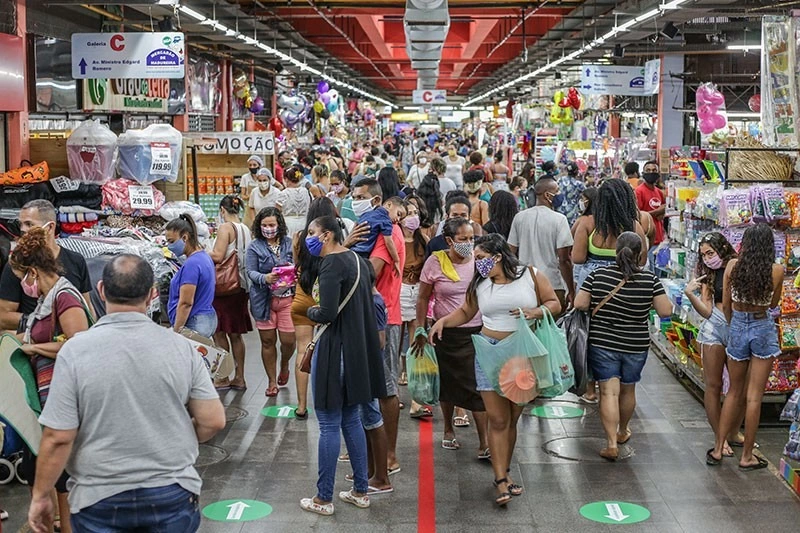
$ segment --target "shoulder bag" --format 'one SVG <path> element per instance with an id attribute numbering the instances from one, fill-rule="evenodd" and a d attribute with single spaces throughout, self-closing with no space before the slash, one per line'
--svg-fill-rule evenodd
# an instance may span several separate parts
<path id="1" fill-rule="evenodd" d="M 613 298 L 623 286 L 627 280 L 624 277 L 615 288 L 592 310 L 591 315 L 593 318 L 601 308 L 609 302 L 611 298 Z"/>
<path id="2" fill-rule="evenodd" d="M 236 226 L 233 227 L 235 234 L 234 251 L 220 263 L 215 268 L 215 275 L 216 279 L 215 290 L 215 296 L 225 296 L 233 294 L 239 291 L 241 287 L 240 282 L 240 275 L 238 251 L 238 232 Z"/>
<path id="3" fill-rule="evenodd" d="M 299 369 L 305 373 L 311 373 L 311 363 L 316 344 L 330 324 L 330 322 L 319 327 L 312 340 L 306 347 Z M 339 306 L 337 312 L 337 316 L 341 313 L 344 308 L 349 302 L 353 296 L 360 282 L 360 274 L 361 270 L 360 263 L 360 259 L 356 255 L 357 271 L 357 275 L 354 284 L 345 298 Z"/>

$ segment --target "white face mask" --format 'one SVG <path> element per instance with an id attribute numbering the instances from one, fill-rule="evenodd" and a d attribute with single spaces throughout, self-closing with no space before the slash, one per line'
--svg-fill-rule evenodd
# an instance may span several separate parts
<path id="1" fill-rule="evenodd" d="M 579 210 L 582 214 L 585 211 L 587 206 L 585 201 L 581 199 L 578 204 Z"/>
<path id="2" fill-rule="evenodd" d="M 270 182 L 268 181 L 264 181 L 266 182 L 258 182 L 259 189 L 263 192 L 264 192 L 268 191 L 270 187 Z"/>
<path id="3" fill-rule="evenodd" d="M 420 157 L 419 160 L 419 164 L 421 165 L 425 165 L 427 162 L 427 158 L 425 157 Z"/>
<path id="4" fill-rule="evenodd" d="M 364 199 L 362 200 L 353 200 L 352 204 L 352 208 L 355 215 L 359 217 L 372 209 L 372 203 L 371 199 Z"/>

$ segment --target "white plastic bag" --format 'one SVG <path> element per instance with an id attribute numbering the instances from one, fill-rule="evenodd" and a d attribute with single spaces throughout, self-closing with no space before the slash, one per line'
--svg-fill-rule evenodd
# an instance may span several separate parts
<path id="1" fill-rule="evenodd" d="M 164 204 L 158 212 L 159 216 L 168 221 L 178 218 L 182 213 L 188 213 L 196 223 L 205 222 L 206 220 L 206 216 L 200 205 L 187 201 L 172 201 Z"/>
<path id="2" fill-rule="evenodd" d="M 120 135 L 118 142 L 119 150 L 119 172 L 121 177 L 131 179 L 146 185 L 157 181 L 166 180 L 172 182 L 177 181 L 182 155 L 182 148 L 183 138 L 181 132 L 166 124 L 154 124 L 142 130 L 129 130 Z"/>
<path id="3" fill-rule="evenodd" d="M 117 137 L 108 127 L 96 120 L 85 120 L 72 133 L 66 142 L 68 163 L 71 180 L 89 183 L 103 184 L 113 178 L 118 157 L 117 142 Z"/>

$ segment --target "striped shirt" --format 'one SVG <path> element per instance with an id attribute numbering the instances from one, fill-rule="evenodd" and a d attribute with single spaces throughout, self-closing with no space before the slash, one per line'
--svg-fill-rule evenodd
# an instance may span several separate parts
<path id="1" fill-rule="evenodd" d="M 649 350 L 648 316 L 655 297 L 665 294 L 661 281 L 649 271 L 641 271 L 626 282 L 622 287 L 597 313 L 590 321 L 589 344 L 595 347 L 617 352 L 630 353 L 641 353 Z M 580 289 L 591 293 L 591 309 L 595 308 L 619 283 L 623 278 L 622 271 L 615 265 L 594 270 L 588 277 Z"/>

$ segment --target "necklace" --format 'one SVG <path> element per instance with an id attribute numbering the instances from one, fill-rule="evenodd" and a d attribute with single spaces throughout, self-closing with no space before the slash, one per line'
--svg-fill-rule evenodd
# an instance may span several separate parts
<path id="1" fill-rule="evenodd" d="M 279 256 L 280 252 L 280 243 L 276 243 L 275 245 L 268 243 L 268 245 L 275 256 Z"/>

